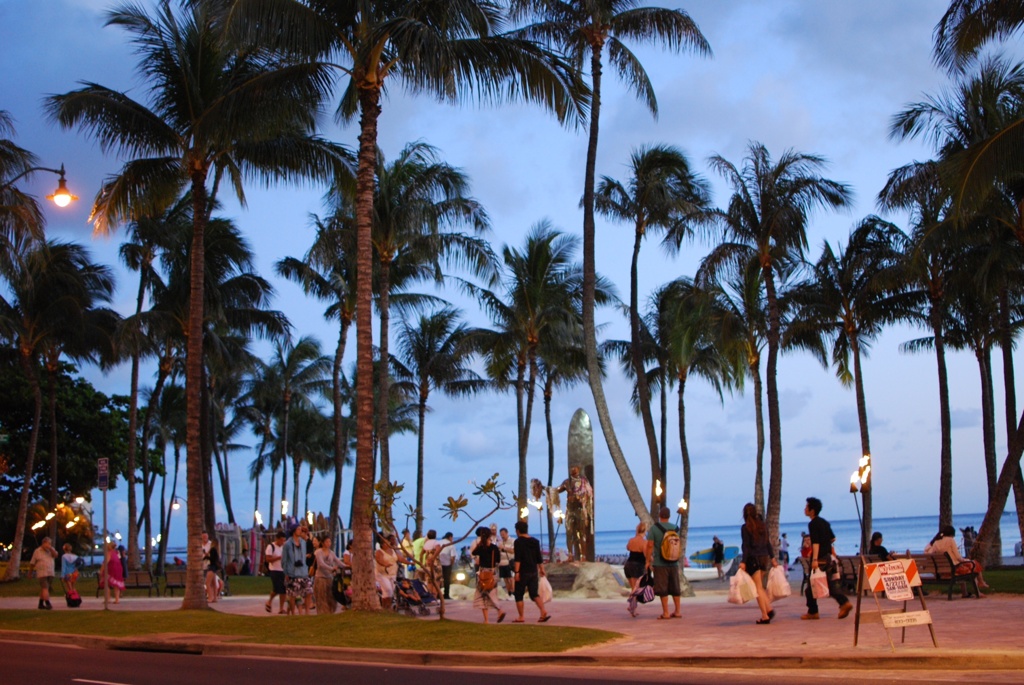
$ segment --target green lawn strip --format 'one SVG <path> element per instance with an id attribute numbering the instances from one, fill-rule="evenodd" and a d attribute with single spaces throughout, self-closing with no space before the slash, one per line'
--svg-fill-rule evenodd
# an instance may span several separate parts
<path id="1" fill-rule="evenodd" d="M 999 569 L 992 569 L 984 571 L 983 576 L 985 581 L 990 585 L 990 589 L 982 592 L 987 593 L 1024 594 L 1024 567 L 1016 568 L 1004 567 Z"/>
<path id="2" fill-rule="evenodd" d="M 269 577 L 259 576 L 233 576 L 229 579 L 231 595 L 236 596 L 252 596 L 269 595 L 271 588 L 271 582 Z M 27 572 L 18 581 L 8 582 L 0 582 L 0 598 L 37 596 L 39 591 L 38 582 L 33 578 L 28 578 Z M 96 596 L 97 578 L 93 577 L 83 577 L 78 580 L 77 587 L 80 594 L 86 598 Z M 132 597 L 148 596 L 146 590 L 130 589 L 125 591 L 125 596 Z M 61 594 L 61 585 L 55 579 L 53 593 L 59 598 Z M 161 597 L 163 594 L 163 579 L 157 579 Z M 177 589 L 174 596 L 181 596 L 181 589 Z"/>
<path id="3" fill-rule="evenodd" d="M 617 633 L 586 628 L 541 626 L 485 625 L 452 620 L 420 619 L 384 614 L 354 612 L 325 616 L 275 618 L 229 615 L 211 611 L 108 612 L 96 611 L 80 611 L 55 613 L 19 610 L 0 610 L 0 630 L 79 634 L 115 637 L 142 637 L 164 633 L 232 636 L 239 642 L 274 645 L 297 645 L 438 651 L 507 652 L 543 652 L 552 653 L 599 644 L 618 637 Z"/>

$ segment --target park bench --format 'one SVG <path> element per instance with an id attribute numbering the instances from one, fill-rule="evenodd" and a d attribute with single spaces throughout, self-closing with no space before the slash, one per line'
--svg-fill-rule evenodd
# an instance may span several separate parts
<path id="1" fill-rule="evenodd" d="M 186 570 L 179 570 L 170 569 L 165 570 L 164 597 L 169 590 L 173 597 L 175 588 L 184 590 L 185 586 L 186 574 Z"/>
<path id="2" fill-rule="evenodd" d="M 848 556 L 837 556 L 837 567 L 839 574 L 838 585 L 851 593 L 856 593 L 860 563 L 860 559 L 859 555 L 852 555 Z M 809 557 L 800 557 L 799 560 L 803 572 L 803 576 L 799 593 L 803 594 L 809 581 L 810 569 L 810 563 L 811 561 Z M 873 559 L 868 559 L 869 563 Z"/>
<path id="3" fill-rule="evenodd" d="M 956 565 L 948 553 L 944 552 L 940 554 L 911 554 L 910 556 L 915 562 L 923 585 L 939 585 L 946 588 L 948 600 L 952 600 L 955 586 L 959 583 L 964 583 L 969 595 L 971 587 L 976 598 L 981 597 L 978 585 L 977 573 L 955 574 Z"/>
<path id="4" fill-rule="evenodd" d="M 124 579 L 125 587 L 125 591 L 133 589 L 146 589 L 150 598 L 155 585 L 153 575 L 149 570 L 128 570 Z M 102 579 L 97 585 L 96 596 L 98 598 L 103 587 Z"/>

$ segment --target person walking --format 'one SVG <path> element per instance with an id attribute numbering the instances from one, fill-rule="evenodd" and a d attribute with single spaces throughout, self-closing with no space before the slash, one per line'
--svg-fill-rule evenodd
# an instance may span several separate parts
<path id="1" fill-rule="evenodd" d="M 507 594 L 512 597 L 514 590 L 514 582 L 512 560 L 514 553 L 514 540 L 510 536 L 507 528 L 502 527 L 499 531 L 499 537 L 496 543 L 501 553 L 501 557 L 499 565 L 499 576 L 503 583 Z"/>
<path id="2" fill-rule="evenodd" d="M 334 614 L 337 608 L 337 602 L 333 596 L 332 585 L 335 576 L 341 567 L 341 561 L 332 550 L 332 541 L 330 537 L 325 535 L 320 542 L 320 546 L 314 554 L 316 570 L 314 580 L 314 600 L 317 614 Z"/>
<path id="3" fill-rule="evenodd" d="M 121 593 L 125 588 L 125 581 L 124 568 L 114 542 L 109 542 L 106 546 L 104 561 L 106 568 L 105 577 L 109 587 L 113 592 L 115 604 L 119 603 Z"/>
<path id="4" fill-rule="evenodd" d="M 640 580 L 646 573 L 646 525 L 641 521 L 636 527 L 634 536 L 627 541 L 626 548 L 629 554 L 623 568 L 624 574 L 631 587 L 631 593 L 627 601 L 627 609 L 632 616 L 636 617 L 637 598 Z"/>
<path id="5" fill-rule="evenodd" d="M 479 559 L 479 567 L 473 604 L 474 608 L 482 610 L 484 623 L 488 623 L 489 609 L 498 611 L 497 622 L 501 624 L 505 616 L 498 603 L 497 587 L 498 581 L 498 568 L 500 560 L 500 550 L 491 540 L 491 529 L 481 525 L 476 531 L 480 539 L 472 553 Z"/>
<path id="6" fill-rule="evenodd" d="M 539 592 L 539 579 L 545 575 L 541 550 L 539 541 L 528 534 L 528 522 L 524 520 L 516 522 L 515 527 L 517 537 L 513 544 L 514 594 L 518 617 L 514 622 L 521 623 L 525 621 L 524 610 L 524 597 L 527 591 L 540 610 L 539 622 L 547 622 L 552 617 L 546 610 L 544 602 Z"/>
<path id="7" fill-rule="evenodd" d="M 810 564 L 812 575 L 814 570 L 823 570 L 828 580 L 829 595 L 839 604 L 838 619 L 844 619 L 854 607 L 833 580 L 836 569 L 832 559 L 832 549 L 835 536 L 828 521 L 820 517 L 822 502 L 814 497 L 807 497 L 804 514 L 810 519 L 808 526 L 810 545 Z M 802 620 L 816 620 L 820 618 L 817 600 L 813 595 L 812 583 L 808 582 L 805 593 L 808 612 L 801 616 Z"/>
<path id="8" fill-rule="evenodd" d="M 221 581 L 219 575 L 222 569 L 222 563 L 219 551 L 219 546 L 216 540 L 210 540 L 207 554 L 205 558 L 207 562 L 205 574 L 205 585 L 208 604 L 217 602 L 219 598 Z"/>
<path id="9" fill-rule="evenodd" d="M 272 585 L 270 596 L 265 605 L 265 611 L 271 614 L 274 596 L 279 596 L 279 614 L 285 614 L 285 607 L 286 591 L 282 564 L 283 552 L 286 536 L 284 532 L 279 530 L 276 534 L 274 541 L 267 545 L 264 555 Z"/>
<path id="10" fill-rule="evenodd" d="M 681 586 L 679 574 L 678 559 L 672 560 L 663 557 L 663 543 L 670 532 L 678 540 L 677 526 L 669 522 L 671 511 L 667 506 L 661 506 L 659 513 L 659 521 L 647 532 L 647 543 L 645 553 L 647 567 L 653 570 L 655 595 L 661 599 L 662 612 L 658 617 L 659 621 L 671 618 L 682 618 L 681 609 Z M 668 614 L 668 599 L 670 595 L 674 603 L 674 613 Z"/>
<path id="11" fill-rule="evenodd" d="M 452 573 L 456 556 L 456 548 L 453 541 L 453 532 L 447 532 L 444 536 L 441 548 L 438 557 L 441 567 L 443 586 L 443 597 L 447 600 L 451 599 L 450 593 Z"/>
<path id="12" fill-rule="evenodd" d="M 752 578 L 756 587 L 758 605 L 761 611 L 761 618 L 755 622 L 759 625 L 765 625 L 770 623 L 775 614 L 765 587 L 769 568 L 779 566 L 768 536 L 767 528 L 763 518 L 752 503 L 748 503 L 743 506 L 742 514 L 744 522 L 741 527 L 742 557 L 739 568 L 747 572 Z"/>
<path id="13" fill-rule="evenodd" d="M 712 563 L 717 572 L 719 581 L 720 580 L 724 579 L 723 562 L 724 564 L 724 544 L 717 536 L 713 536 L 712 553 Z"/>
<path id="14" fill-rule="evenodd" d="M 50 591 L 55 573 L 55 560 L 59 555 L 52 545 L 51 537 L 44 537 L 39 547 L 34 551 L 30 561 L 29 566 L 34 572 L 40 586 L 38 610 L 52 610 L 52 605 L 50 599 Z M 16 563 L 15 559 L 8 563 Z"/>

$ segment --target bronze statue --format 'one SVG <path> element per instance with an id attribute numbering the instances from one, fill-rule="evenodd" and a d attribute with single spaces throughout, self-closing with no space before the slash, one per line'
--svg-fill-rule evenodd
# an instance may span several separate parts
<path id="1" fill-rule="evenodd" d="M 587 561 L 588 550 L 592 550 L 593 528 L 594 523 L 593 508 L 594 504 L 593 489 L 586 477 L 582 475 L 578 466 L 571 466 L 569 477 L 555 491 L 566 493 L 566 507 L 565 516 L 566 538 L 570 561 L 576 560 Z"/>

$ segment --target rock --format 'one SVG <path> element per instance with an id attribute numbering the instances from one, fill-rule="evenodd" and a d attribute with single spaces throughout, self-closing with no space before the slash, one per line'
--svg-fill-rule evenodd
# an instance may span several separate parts
<path id="1" fill-rule="evenodd" d="M 600 598 L 611 599 L 629 597 L 629 585 L 620 568 L 605 563 L 591 562 L 576 563 L 570 562 L 546 565 L 545 568 L 555 593 L 555 597 L 578 598 Z"/>

